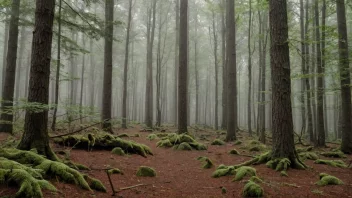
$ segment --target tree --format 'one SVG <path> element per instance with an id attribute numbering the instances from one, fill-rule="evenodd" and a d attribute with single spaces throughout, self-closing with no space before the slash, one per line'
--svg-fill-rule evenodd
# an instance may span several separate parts
<path id="1" fill-rule="evenodd" d="M 292 167 L 298 166 L 297 162 L 298 156 L 296 155 L 294 143 L 293 125 L 291 99 L 291 91 L 290 68 L 290 61 L 288 39 L 288 28 L 287 5 L 286 0 L 269 0 L 270 14 L 269 13 L 270 28 L 270 40 L 271 42 L 270 55 L 272 87 L 272 135 L 273 139 L 272 148 L 272 158 L 275 159 L 288 158 L 291 162 Z"/>
<path id="2" fill-rule="evenodd" d="M 228 76 L 227 79 L 227 131 L 226 140 L 231 141 L 236 139 L 237 121 L 237 92 L 236 61 L 236 48 L 235 37 L 236 39 L 235 30 L 235 19 L 234 4 L 234 0 L 227 0 L 226 9 L 226 19 L 227 39 L 226 44 L 227 42 L 226 54 L 227 60 L 227 64 L 226 64 Z"/>
<path id="3" fill-rule="evenodd" d="M 214 47 L 213 45 L 214 54 L 215 78 L 215 98 L 215 109 L 214 113 L 215 125 L 215 130 L 218 130 L 218 37 L 217 33 L 215 19 L 216 21 L 215 12 L 213 8 L 212 10 L 212 23 L 213 35 L 213 39 Z"/>
<path id="4" fill-rule="evenodd" d="M 1 119 L 0 128 L 0 132 L 13 133 L 13 109 L 14 94 L 16 74 L 16 68 L 18 41 L 19 27 L 19 19 L 20 11 L 19 13 L 20 5 L 20 0 L 13 0 L 11 7 L 11 16 L 9 26 L 9 35 L 7 55 L 6 66 L 6 71 L 4 84 L 2 96 L 1 108 L 1 112 L 0 121 Z"/>
<path id="5" fill-rule="evenodd" d="M 251 35 L 252 17 L 252 0 L 249 0 L 249 13 L 248 32 L 248 93 L 247 114 L 247 122 L 249 134 L 250 136 L 252 135 L 252 131 L 251 127 L 252 123 L 251 122 L 252 118 L 251 111 L 251 99 L 252 81 L 252 64 L 251 39 Z"/>
<path id="6" fill-rule="evenodd" d="M 30 79 L 29 84 L 28 102 L 47 106 L 49 98 L 49 88 L 50 68 L 53 28 L 54 11 L 55 5 L 55 0 L 37 0 L 36 3 L 35 22 L 33 38 L 31 61 Z M 56 156 L 52 151 L 49 144 L 49 139 L 47 127 L 48 123 L 48 109 L 44 107 L 39 111 L 34 111 L 30 109 L 27 109 L 25 117 L 24 133 L 18 147 L 19 149 L 24 150 L 36 149 L 39 154 L 43 155 L 52 160 L 56 160 Z"/>
<path id="7" fill-rule="evenodd" d="M 323 71 L 321 53 L 320 35 L 319 18 L 319 6 L 318 1 L 320 0 L 315 0 L 315 4 L 314 8 L 315 12 L 315 22 L 316 28 L 315 26 L 316 40 L 316 47 L 317 73 L 318 73 L 317 80 L 317 120 L 316 127 L 317 137 L 316 146 L 320 147 L 324 147 L 325 145 L 325 137 L 324 116 L 324 112 L 323 99 L 324 93 L 323 76 L 324 72 Z"/>
<path id="8" fill-rule="evenodd" d="M 227 79 L 226 58 L 226 25 L 225 16 L 226 4 L 225 0 L 221 0 L 221 9 L 222 7 L 221 16 L 221 34 L 222 44 L 221 48 L 222 58 L 222 86 L 223 84 L 222 91 L 222 127 L 221 127 L 223 130 L 227 128 Z"/>
<path id="9" fill-rule="evenodd" d="M 112 95 L 112 73 L 113 69 L 112 62 L 112 57 L 113 35 L 113 20 L 114 4 L 114 0 L 105 0 L 105 30 L 104 65 L 104 75 L 103 88 L 102 111 L 102 127 L 104 130 L 112 133 L 111 113 Z"/>
<path id="10" fill-rule="evenodd" d="M 346 21 L 346 15 L 345 4 L 344 0 L 336 0 L 337 18 L 338 23 L 339 45 L 339 63 L 340 75 L 341 97 L 341 121 L 342 137 L 341 152 L 352 154 L 352 137 L 351 130 L 352 132 L 351 119 L 352 115 L 351 110 L 351 102 L 350 75 L 348 41 Z"/>
<path id="11" fill-rule="evenodd" d="M 187 128 L 188 102 L 188 64 L 188 0 L 181 0 L 180 5 L 180 16 L 179 49 L 179 64 L 178 87 L 178 133 L 186 133 L 188 132 Z"/>
<path id="12" fill-rule="evenodd" d="M 175 126 L 177 125 L 178 121 L 178 99 L 177 101 L 178 95 L 178 81 L 179 63 L 179 43 L 180 37 L 179 39 L 180 20 L 180 14 L 179 16 L 180 10 L 180 0 L 175 0 L 175 5 L 176 3 L 175 10 L 175 32 L 176 36 L 175 43 L 175 73 L 174 71 L 175 76 L 175 80 L 174 85 L 175 85 L 174 92 L 174 112 Z"/>
<path id="13" fill-rule="evenodd" d="M 123 88 L 123 95 L 122 114 L 122 128 L 126 129 L 127 127 L 127 81 L 128 69 L 129 51 L 130 32 L 131 27 L 132 13 L 132 0 L 129 0 L 129 6 L 128 17 L 126 38 L 125 51 L 124 71 Z"/>

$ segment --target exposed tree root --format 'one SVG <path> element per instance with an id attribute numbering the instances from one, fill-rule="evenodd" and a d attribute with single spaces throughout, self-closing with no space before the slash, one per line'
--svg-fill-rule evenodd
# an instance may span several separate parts
<path id="1" fill-rule="evenodd" d="M 64 136 L 66 137 L 54 138 L 54 142 L 61 145 L 74 145 L 74 148 L 85 149 L 93 148 L 100 149 L 104 149 L 111 150 L 117 147 L 119 147 L 126 153 L 134 154 L 138 154 L 144 157 L 147 157 L 147 155 L 153 155 L 152 151 L 148 146 L 131 141 L 125 140 L 113 135 L 107 134 L 103 134 L 97 135 L 89 134 L 86 136 L 80 135 Z"/>
<path id="2" fill-rule="evenodd" d="M 69 183 L 73 183 L 87 190 L 94 190 L 106 192 L 104 185 L 98 180 L 83 174 L 61 162 L 49 160 L 42 156 L 31 151 L 24 151 L 16 149 L 0 149 L 0 183 L 14 184 L 20 187 L 19 191 L 16 194 L 17 197 L 23 197 L 27 198 L 38 197 L 43 197 L 41 189 L 47 189 L 53 191 L 57 191 L 56 188 L 43 178 L 47 179 L 54 178 L 58 178 L 63 181 Z"/>

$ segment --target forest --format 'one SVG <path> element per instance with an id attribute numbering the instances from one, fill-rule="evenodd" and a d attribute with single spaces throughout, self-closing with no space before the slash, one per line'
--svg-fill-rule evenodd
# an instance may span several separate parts
<path id="1" fill-rule="evenodd" d="M 352 193 L 352 97 L 351 93 L 352 33 L 352 0 L 108 0 L 0 0 L 0 198 L 113 197 L 178 197 L 350 197 Z"/>

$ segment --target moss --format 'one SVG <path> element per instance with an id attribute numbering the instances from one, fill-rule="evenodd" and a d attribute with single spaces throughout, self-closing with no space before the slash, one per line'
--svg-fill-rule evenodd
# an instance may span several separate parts
<path id="1" fill-rule="evenodd" d="M 291 165 L 291 161 L 287 158 L 283 158 L 281 159 L 273 159 L 269 161 L 266 163 L 267 167 L 274 169 L 277 171 L 286 171 Z"/>
<path id="2" fill-rule="evenodd" d="M 189 143 L 190 147 L 191 145 L 193 149 L 198 150 L 207 150 L 207 147 L 203 144 L 197 142 L 196 142 Z"/>
<path id="3" fill-rule="evenodd" d="M 297 153 L 306 152 L 312 151 L 314 147 L 313 146 L 309 146 L 309 147 L 304 148 L 300 147 L 302 148 L 296 148 L 296 151 Z"/>
<path id="4" fill-rule="evenodd" d="M 236 171 L 236 175 L 235 176 L 234 181 L 238 181 L 243 179 L 244 177 L 249 176 L 256 176 L 256 169 L 253 168 L 248 166 L 242 166 L 235 170 Z"/>
<path id="5" fill-rule="evenodd" d="M 203 162 L 203 166 L 201 166 L 205 169 L 209 169 L 213 167 L 214 165 L 213 163 L 209 158 L 205 157 L 198 157 L 198 160 L 202 162 Z"/>
<path id="6" fill-rule="evenodd" d="M 218 178 L 224 176 L 233 175 L 234 173 L 235 168 L 232 166 L 226 166 L 222 165 L 224 166 L 219 166 L 215 172 L 213 172 L 212 177 L 214 178 Z"/>
<path id="7" fill-rule="evenodd" d="M 219 139 L 216 139 L 212 141 L 211 145 L 219 145 L 217 146 L 225 145 L 225 142 Z"/>
<path id="8" fill-rule="evenodd" d="M 327 160 L 319 159 L 314 162 L 317 164 L 323 164 L 335 167 L 346 168 L 347 168 L 347 165 L 341 160 Z"/>
<path id="9" fill-rule="evenodd" d="M 256 145 L 249 147 L 249 151 L 254 152 L 258 152 L 262 151 L 266 149 L 265 145 L 259 144 L 260 145 Z"/>
<path id="10" fill-rule="evenodd" d="M 125 156 L 125 152 L 119 147 L 117 147 L 115 148 L 110 152 L 116 155 L 123 156 Z"/>
<path id="11" fill-rule="evenodd" d="M 261 186 L 251 181 L 249 181 L 244 187 L 243 191 L 242 193 L 243 197 L 263 197 L 264 193 L 264 191 Z"/>
<path id="12" fill-rule="evenodd" d="M 252 140 L 248 142 L 250 146 L 251 145 L 259 145 L 262 143 L 256 140 Z"/>
<path id="13" fill-rule="evenodd" d="M 229 154 L 236 155 L 240 154 L 239 153 L 236 149 L 231 149 L 233 150 L 229 151 Z"/>
<path id="14" fill-rule="evenodd" d="M 309 152 L 305 151 L 307 152 L 302 152 L 298 154 L 301 160 L 303 160 L 303 161 L 307 159 L 312 160 L 317 160 L 319 158 L 317 154 L 313 152 Z"/>
<path id="15" fill-rule="evenodd" d="M 136 174 L 136 175 L 140 177 L 155 177 L 156 175 L 156 171 L 152 168 L 144 166 L 143 166 L 139 167 L 139 168 Z"/>
<path id="16" fill-rule="evenodd" d="M 190 142 L 195 142 L 194 138 L 193 138 L 187 134 L 182 134 L 180 135 L 179 136 L 179 141 L 183 143 L 183 142 L 192 143 Z"/>
<path id="17" fill-rule="evenodd" d="M 288 177 L 288 175 L 286 171 L 284 170 L 280 172 L 280 176 L 283 176 Z"/>
<path id="18" fill-rule="evenodd" d="M 340 185 L 344 184 L 341 180 L 334 176 L 329 175 L 325 173 L 322 173 L 318 176 L 320 176 L 320 180 L 317 182 L 315 183 L 320 186 L 333 185 Z"/>
<path id="19" fill-rule="evenodd" d="M 156 139 L 160 139 L 159 138 L 156 134 L 149 134 L 147 137 L 147 139 L 151 141 Z"/>
<path id="20" fill-rule="evenodd" d="M 177 146 L 177 150 L 182 150 L 191 151 L 192 149 L 192 147 L 186 142 L 182 142 L 181 144 Z"/>
<path id="21" fill-rule="evenodd" d="M 81 164 L 75 163 L 75 167 L 76 166 L 78 170 L 89 170 L 91 169 L 86 166 Z"/>
<path id="22" fill-rule="evenodd" d="M 234 145 L 238 145 L 242 144 L 242 141 L 238 140 L 234 142 Z"/>
<path id="23" fill-rule="evenodd" d="M 263 180 L 256 176 L 252 176 L 250 179 L 250 181 L 257 183 L 263 183 Z"/>
<path id="24" fill-rule="evenodd" d="M 227 193 L 227 189 L 224 187 L 221 188 L 222 194 L 226 194 Z"/>
<path id="25" fill-rule="evenodd" d="M 141 137 L 140 134 L 139 135 L 138 133 L 133 136 L 135 137 Z"/>
<path id="26" fill-rule="evenodd" d="M 169 139 L 165 139 L 163 140 L 159 140 L 161 141 L 157 142 L 157 147 L 172 147 L 173 145 L 170 141 Z"/>
<path id="27" fill-rule="evenodd" d="M 122 138 L 126 137 L 130 137 L 128 134 L 124 133 L 122 134 L 117 135 L 117 137 Z"/>
<path id="28" fill-rule="evenodd" d="M 346 157 L 343 152 L 339 151 L 335 151 L 335 152 L 333 151 L 329 151 L 331 152 L 323 152 L 319 154 L 325 157 L 336 158 L 346 158 Z"/>
<path id="29" fill-rule="evenodd" d="M 102 192 L 106 192 L 106 188 L 105 187 L 101 182 L 101 181 L 98 180 L 90 177 L 87 175 L 82 176 L 84 177 L 84 178 L 87 182 L 90 188 L 95 190 L 98 191 Z"/>
<path id="30" fill-rule="evenodd" d="M 116 168 L 108 170 L 108 174 L 112 175 L 113 174 L 119 174 L 123 175 L 123 172 L 120 170 Z"/>

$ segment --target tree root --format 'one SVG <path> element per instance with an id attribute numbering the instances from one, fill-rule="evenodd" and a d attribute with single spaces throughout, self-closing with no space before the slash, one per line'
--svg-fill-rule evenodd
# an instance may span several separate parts
<path id="1" fill-rule="evenodd" d="M 104 134 L 98 135 L 88 134 L 87 136 L 79 135 L 75 135 L 57 138 L 54 138 L 54 142 L 61 145 L 75 145 L 75 148 L 82 149 L 90 149 L 94 147 L 94 148 L 99 149 L 106 149 L 111 150 L 117 147 L 120 147 L 125 153 L 138 154 L 144 157 L 147 157 L 147 155 L 153 155 L 153 154 L 151 150 L 148 146 L 131 141 L 126 140 L 119 138 L 119 137 L 108 134 Z"/>
<path id="2" fill-rule="evenodd" d="M 43 178 L 58 178 L 67 183 L 73 183 L 87 190 L 94 190 L 106 192 L 104 185 L 98 180 L 82 174 L 76 170 L 61 162 L 49 160 L 42 156 L 31 151 L 24 151 L 16 149 L 0 149 L 0 183 L 14 184 L 20 187 L 19 191 L 16 194 L 17 197 L 43 197 L 41 189 L 47 189 L 53 191 L 57 191 L 55 187 Z"/>

